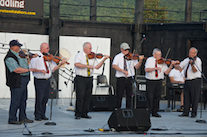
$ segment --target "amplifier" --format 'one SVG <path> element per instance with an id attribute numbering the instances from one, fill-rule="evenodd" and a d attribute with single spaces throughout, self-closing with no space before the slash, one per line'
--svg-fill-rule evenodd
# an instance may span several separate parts
<path id="1" fill-rule="evenodd" d="M 113 111 L 115 109 L 117 101 L 116 95 L 92 95 L 92 99 L 90 103 L 89 110 L 92 111 Z"/>

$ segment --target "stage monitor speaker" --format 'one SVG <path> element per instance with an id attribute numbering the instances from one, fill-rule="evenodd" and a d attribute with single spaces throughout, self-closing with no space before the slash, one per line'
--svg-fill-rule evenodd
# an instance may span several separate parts
<path id="1" fill-rule="evenodd" d="M 137 97 L 133 99 L 133 105 L 135 105 L 134 103 L 136 98 L 136 109 L 137 108 L 147 108 L 147 103 L 146 92 L 138 92 L 137 95 Z M 132 107 L 135 108 L 134 106 Z"/>
<path id="2" fill-rule="evenodd" d="M 115 109 L 116 105 L 116 96 L 114 95 L 92 95 L 92 99 L 91 101 L 89 110 L 92 111 L 113 111 Z"/>
<path id="3" fill-rule="evenodd" d="M 150 117 L 150 116 L 149 112 L 147 108 L 141 108 L 137 109 L 115 109 L 111 115 L 108 121 L 108 124 L 110 128 L 114 128 L 115 130 L 119 132 L 120 131 L 148 131 L 151 126 Z"/>

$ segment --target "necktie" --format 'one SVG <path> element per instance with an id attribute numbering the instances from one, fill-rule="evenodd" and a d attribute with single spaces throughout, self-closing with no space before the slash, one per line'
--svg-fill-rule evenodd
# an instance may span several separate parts
<path id="1" fill-rule="evenodd" d="M 89 65 L 88 56 L 86 54 L 86 61 L 87 65 Z M 87 70 L 88 76 L 90 76 L 90 69 L 88 67 Z"/>
<path id="2" fill-rule="evenodd" d="M 45 60 L 44 59 L 44 63 L 46 68 L 46 73 L 49 73 L 49 70 Z"/>
<path id="3" fill-rule="evenodd" d="M 185 72 L 185 78 L 187 78 L 187 72 L 190 64 L 190 60 L 189 62 Z"/>
<path id="4" fill-rule="evenodd" d="M 159 71 L 155 70 L 155 75 L 156 79 L 158 76 L 158 72 Z M 155 60 L 155 66 L 157 69 L 157 62 Z"/>
<path id="5" fill-rule="evenodd" d="M 124 59 L 124 70 L 127 71 L 128 71 L 127 68 L 126 59 Z"/>

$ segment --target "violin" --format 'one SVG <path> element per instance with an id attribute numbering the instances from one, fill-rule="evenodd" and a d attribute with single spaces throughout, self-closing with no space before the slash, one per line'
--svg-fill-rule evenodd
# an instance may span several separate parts
<path id="1" fill-rule="evenodd" d="M 125 59 L 128 60 L 133 60 L 131 59 L 135 60 L 138 60 L 139 58 L 139 54 L 134 54 L 129 52 L 129 53 L 124 56 Z M 146 59 L 146 57 L 143 58 Z"/>
<path id="2" fill-rule="evenodd" d="M 163 64 L 164 63 L 168 65 L 170 65 L 172 61 L 171 59 L 166 59 L 162 57 L 161 59 L 157 60 L 158 65 L 159 64 Z M 177 63 L 175 64 L 179 64 L 181 63 Z"/>
<path id="3" fill-rule="evenodd" d="M 30 59 L 34 57 L 32 56 L 36 54 L 33 54 L 30 52 L 26 50 L 22 50 L 19 52 L 19 56 L 22 58 L 30 58 Z"/>
<path id="4" fill-rule="evenodd" d="M 59 63 L 59 61 L 62 61 L 61 57 L 57 56 L 53 56 L 52 54 L 43 53 L 44 56 L 43 57 L 45 61 L 54 61 L 55 63 Z M 71 63 L 66 62 L 67 65 L 68 63 L 68 65 Z"/>
<path id="5" fill-rule="evenodd" d="M 91 59 L 96 58 L 101 59 L 104 55 L 100 53 L 96 54 L 94 52 L 90 52 L 92 53 L 88 54 L 88 58 Z M 108 58 L 112 59 L 114 58 L 110 57 Z"/>

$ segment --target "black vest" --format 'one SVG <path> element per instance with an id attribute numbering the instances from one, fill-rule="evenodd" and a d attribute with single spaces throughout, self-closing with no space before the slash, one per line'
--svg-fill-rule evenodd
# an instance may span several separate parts
<path id="1" fill-rule="evenodd" d="M 15 88 L 20 87 L 21 83 L 21 78 L 20 74 L 13 72 L 11 73 L 8 68 L 6 64 L 5 60 L 10 57 L 14 58 L 17 62 L 19 64 L 18 58 L 9 50 L 7 54 L 4 59 L 5 66 L 6 70 L 6 85 L 12 88 Z"/>

